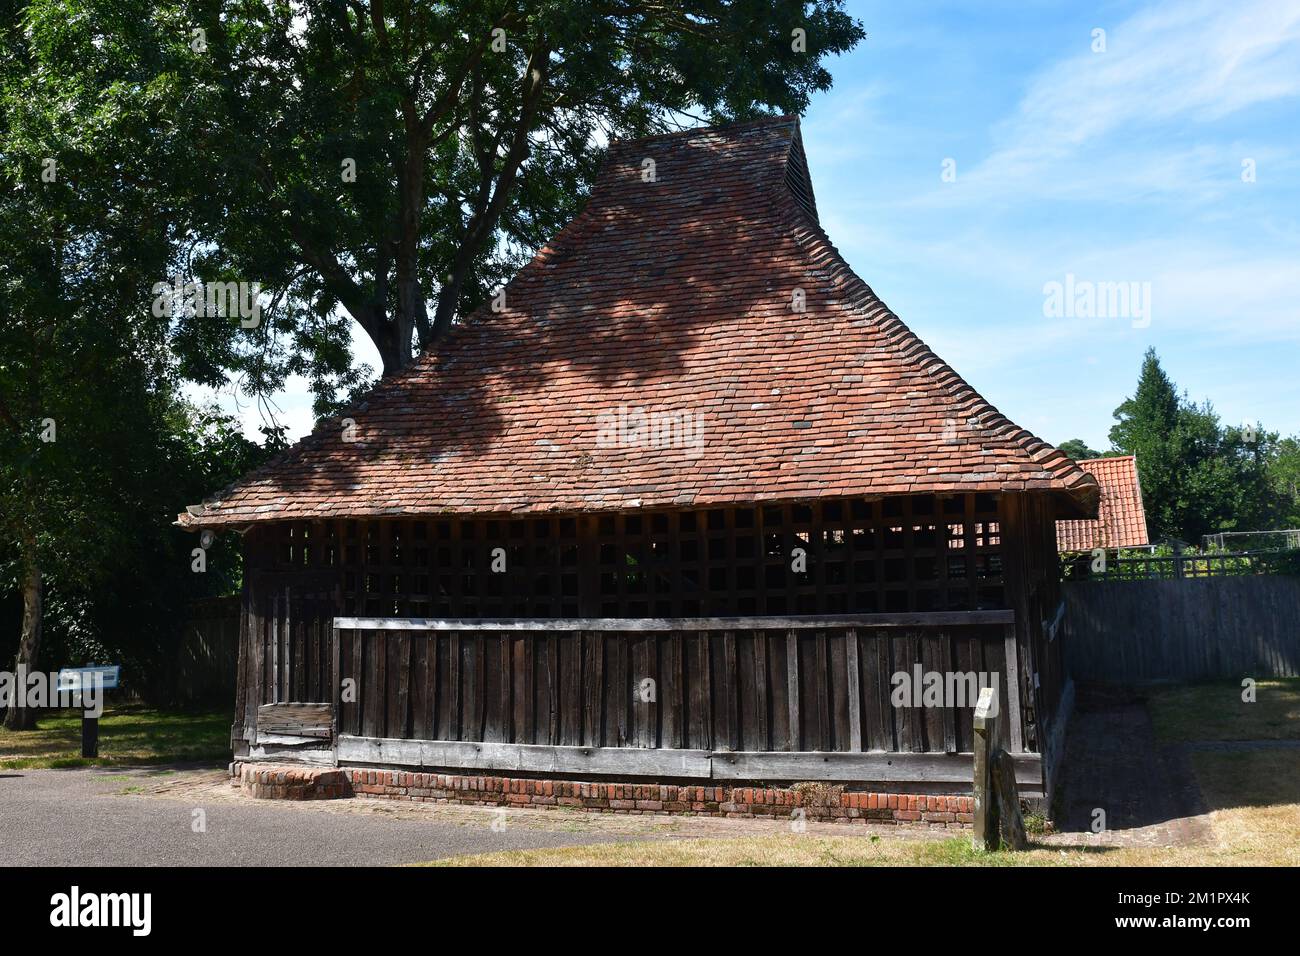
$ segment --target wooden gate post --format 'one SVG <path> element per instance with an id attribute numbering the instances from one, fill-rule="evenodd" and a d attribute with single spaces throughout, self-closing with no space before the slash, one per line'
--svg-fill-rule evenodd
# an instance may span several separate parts
<path id="1" fill-rule="evenodd" d="M 998 692 L 996 685 L 981 689 L 974 713 L 973 758 L 973 825 L 972 846 L 977 850 L 996 850 L 999 846 L 998 806 L 994 786 L 994 757 L 1000 746 Z"/>
<path id="2" fill-rule="evenodd" d="M 997 687 L 982 688 L 974 714 L 973 847 L 978 850 L 996 850 L 1004 846 L 1014 851 L 1028 848 L 1020 809 L 1013 757 L 1005 748 L 1005 720 L 998 696 Z"/>

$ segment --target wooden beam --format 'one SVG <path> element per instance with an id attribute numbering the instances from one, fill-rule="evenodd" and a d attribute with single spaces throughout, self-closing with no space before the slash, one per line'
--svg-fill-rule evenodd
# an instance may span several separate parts
<path id="1" fill-rule="evenodd" d="M 709 776 L 710 764 L 708 752 L 699 750 L 601 747 L 583 747 L 416 740 L 358 737 L 343 735 L 338 744 L 340 762 L 464 769 L 553 773 L 602 774 L 704 778 Z"/>
<path id="2" fill-rule="evenodd" d="M 711 757 L 713 779 L 764 780 L 833 780 L 869 783 L 898 782 L 971 784 L 973 777 L 973 754 L 913 753 L 788 752 L 714 752 Z M 1038 754 L 1014 754 L 1017 781 L 1033 791 L 1041 787 L 1041 760 Z"/>
<path id="3" fill-rule="evenodd" d="M 929 753 L 916 754 L 827 752 L 750 752 L 604 747 L 576 747 L 394 739 L 342 735 L 338 741 L 339 762 L 416 767 L 550 773 L 649 776 L 726 780 L 835 780 L 868 783 L 971 783 L 974 759 L 971 753 L 953 754 Z M 1014 754 L 1017 781 L 1028 795 L 1041 787 L 1041 760 L 1038 754 Z"/>
<path id="4" fill-rule="evenodd" d="M 334 624 L 341 629 L 415 631 L 533 631 L 542 632 L 592 630 L 605 632 L 746 630 L 831 629 L 843 627 L 873 628 L 1013 624 L 1015 614 L 1007 609 L 981 611 L 912 612 L 902 613 L 690 618 L 600 618 L 454 619 L 337 617 Z"/>

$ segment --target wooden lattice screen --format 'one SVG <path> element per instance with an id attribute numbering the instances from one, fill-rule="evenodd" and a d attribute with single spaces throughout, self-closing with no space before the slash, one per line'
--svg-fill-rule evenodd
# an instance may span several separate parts
<path id="1" fill-rule="evenodd" d="M 704 615 L 855 613 L 992 609 L 1005 606 L 1002 553 L 996 500 L 992 495 L 970 494 L 944 497 L 910 496 L 741 507 L 555 517 L 346 520 L 284 523 L 269 527 L 248 554 L 254 569 L 265 571 L 329 571 L 336 579 L 341 613 L 377 616 L 482 618 L 505 617 L 686 617 Z"/>

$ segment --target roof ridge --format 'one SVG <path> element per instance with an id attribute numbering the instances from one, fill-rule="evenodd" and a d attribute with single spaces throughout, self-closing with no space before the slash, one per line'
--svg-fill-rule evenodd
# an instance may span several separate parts
<path id="1" fill-rule="evenodd" d="M 639 137 L 621 138 L 610 140 L 608 148 L 611 150 L 627 146 L 711 134 L 722 134 L 749 129 L 769 126 L 774 127 L 793 122 L 797 128 L 800 118 L 798 113 L 787 113 L 779 115 L 766 115 L 744 120 L 733 120 L 725 123 L 700 126 L 660 133 L 648 134 Z"/>

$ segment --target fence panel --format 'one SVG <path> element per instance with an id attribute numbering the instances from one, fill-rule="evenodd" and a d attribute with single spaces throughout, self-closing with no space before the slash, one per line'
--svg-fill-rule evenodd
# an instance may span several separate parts
<path id="1" fill-rule="evenodd" d="M 168 668 L 165 691 L 170 703 L 185 706 L 204 704 L 228 704 L 235 694 L 239 636 L 240 638 L 239 597 L 206 598 L 193 603 Z"/>
<path id="2" fill-rule="evenodd" d="M 353 678 L 354 694 L 338 701 L 342 733 L 373 738 L 581 747 L 747 752 L 828 752 L 969 753 L 972 746 L 971 701 L 964 707 L 896 707 L 891 704 L 892 676 L 976 670 L 994 675 L 1005 699 L 1017 702 L 1020 688 L 1007 688 L 1006 654 L 1012 618 L 1010 612 L 957 612 L 950 623 L 941 615 L 914 614 L 915 622 L 876 623 L 887 615 L 837 619 L 633 620 L 412 621 L 397 619 L 337 619 L 343 679 Z M 1019 706 L 1011 721 L 1018 735 L 1024 720 Z"/>
<path id="3" fill-rule="evenodd" d="M 1280 575 L 1253 575 L 1165 580 L 1064 582 L 1066 653 L 1074 679 L 1122 682 L 1172 679 L 1187 680 L 1223 678 L 1300 676 L 1300 578 Z"/>

